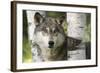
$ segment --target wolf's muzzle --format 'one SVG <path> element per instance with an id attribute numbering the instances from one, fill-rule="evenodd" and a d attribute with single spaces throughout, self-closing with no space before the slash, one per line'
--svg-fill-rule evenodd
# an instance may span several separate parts
<path id="1" fill-rule="evenodd" d="M 54 41 L 49 41 L 48 45 L 49 43 L 49 48 L 53 48 L 54 46 Z"/>

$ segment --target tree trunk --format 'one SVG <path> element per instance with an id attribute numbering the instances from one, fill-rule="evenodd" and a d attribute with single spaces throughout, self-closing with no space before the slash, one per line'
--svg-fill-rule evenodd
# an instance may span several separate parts
<path id="1" fill-rule="evenodd" d="M 73 40 L 75 41 L 69 40 L 68 44 L 70 44 L 67 46 L 72 45 L 70 46 L 72 47 L 68 48 L 70 51 L 69 52 L 69 60 L 80 60 L 78 59 L 82 60 L 80 59 L 85 59 L 85 54 L 86 56 L 85 51 L 85 44 L 81 42 L 79 42 L 77 45 L 77 41 L 79 41 L 79 40 L 82 41 L 84 36 L 84 30 L 86 23 L 86 14 L 84 13 L 67 13 L 67 20 L 68 26 L 67 33 L 68 37 L 75 38 Z M 74 49 L 72 50 L 69 49 Z M 76 38 L 76 42 L 75 40 Z"/>

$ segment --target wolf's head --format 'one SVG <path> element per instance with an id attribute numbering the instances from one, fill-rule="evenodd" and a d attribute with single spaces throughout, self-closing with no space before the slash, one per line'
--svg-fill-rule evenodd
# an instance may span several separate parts
<path id="1" fill-rule="evenodd" d="M 65 35 L 64 30 L 62 26 L 64 19 L 63 17 L 58 18 L 44 17 L 39 13 L 36 13 L 34 17 L 36 29 L 35 27 L 34 36 L 35 36 L 34 40 L 35 38 L 35 43 L 37 43 L 41 48 L 45 48 L 52 49 L 56 48 L 62 45 L 65 39 Z"/>

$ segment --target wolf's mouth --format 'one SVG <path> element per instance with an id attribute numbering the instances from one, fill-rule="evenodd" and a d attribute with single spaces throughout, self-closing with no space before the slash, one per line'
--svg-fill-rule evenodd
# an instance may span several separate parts
<path id="1" fill-rule="evenodd" d="M 55 47 L 50 45 L 49 44 L 49 48 L 51 48 L 51 49 Z"/>

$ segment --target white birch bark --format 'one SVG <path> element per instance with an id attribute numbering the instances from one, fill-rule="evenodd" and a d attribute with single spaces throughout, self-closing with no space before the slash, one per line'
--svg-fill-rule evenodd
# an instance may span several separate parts
<path id="1" fill-rule="evenodd" d="M 68 27 L 68 36 L 71 37 L 78 39 L 80 39 L 81 40 L 84 34 L 84 29 L 86 22 L 86 14 L 82 13 L 67 13 L 67 17 Z"/>
<path id="2" fill-rule="evenodd" d="M 82 40 L 82 39 L 84 36 L 84 30 L 86 23 L 86 14 L 84 13 L 67 13 L 67 18 L 68 28 L 67 32 L 68 30 L 67 34 L 68 36 L 76 39 Z M 85 59 L 85 45 L 82 43 L 81 42 L 80 46 L 81 44 L 80 49 L 72 51 L 68 51 L 70 52 L 68 53 L 70 57 L 69 60 L 80 60 Z M 84 47 L 84 48 L 83 49 L 83 47 Z"/>

